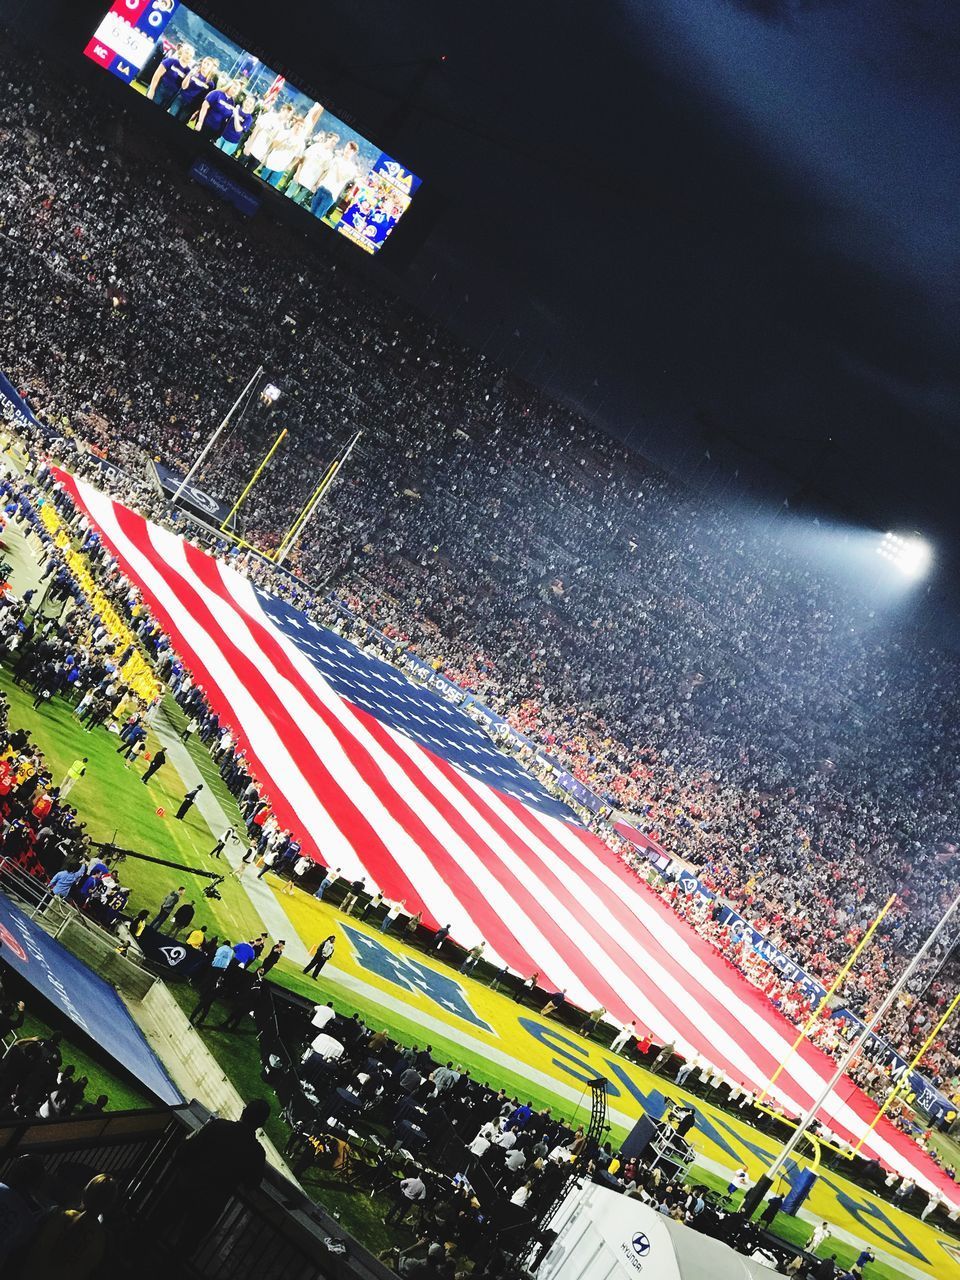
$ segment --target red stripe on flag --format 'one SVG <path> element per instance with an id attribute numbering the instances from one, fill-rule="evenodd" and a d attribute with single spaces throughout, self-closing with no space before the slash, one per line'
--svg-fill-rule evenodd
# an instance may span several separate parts
<path id="1" fill-rule="evenodd" d="M 533 923 L 563 957 L 566 939 L 547 912 L 504 865 L 497 854 L 478 835 L 462 811 L 457 809 L 399 747 L 387 729 L 368 713 L 358 708 L 352 708 L 384 751 L 394 760 L 439 815 L 482 862 L 486 869 L 504 889 L 526 918 Z M 529 939 L 519 938 L 453 856 L 440 844 L 435 865 L 454 890 L 480 931 L 510 967 L 521 973 L 546 972 L 550 967 L 535 959 L 528 948 Z M 445 774 L 450 766 L 418 744 L 414 754 L 423 753 L 437 769 Z"/>
<path id="2" fill-rule="evenodd" d="M 508 797 L 506 801 L 517 823 L 550 850 L 559 865 L 565 867 L 573 880 L 587 887 L 607 910 L 623 931 L 622 937 L 635 939 L 638 950 L 652 965 L 658 965 L 689 996 L 691 1004 L 707 1015 L 735 1041 L 749 1040 L 748 1046 L 741 1044 L 755 1070 L 749 1079 L 742 1068 L 728 1060 L 718 1061 L 719 1046 L 714 1045 L 711 1061 L 733 1079 L 754 1087 L 763 1082 L 776 1067 L 776 1059 L 731 1014 L 731 1010 L 690 971 L 680 964 L 671 949 L 647 929 L 619 896 L 593 871 L 581 863 L 534 814 Z M 642 961 L 631 960 L 647 978 L 647 994 L 686 1041 L 695 1045 L 703 1042 L 703 1029 L 682 1006 L 653 980 L 650 969 L 644 969 Z M 602 852 L 608 852 L 600 840 L 575 829 L 576 838 L 581 840 L 589 857 L 599 861 Z M 610 867 L 624 883 L 627 890 L 633 890 L 621 864 Z M 549 874 L 546 863 L 541 861 L 538 869 L 541 874 Z M 689 1030 L 681 1030 L 680 1019 Z"/>
<path id="3" fill-rule="evenodd" d="M 626 940 L 637 932 L 638 923 L 635 917 L 621 918 L 625 930 L 623 940 L 614 937 L 593 917 L 575 888 L 585 883 L 585 873 L 578 867 L 573 878 L 564 880 L 553 867 L 533 852 L 520 834 L 535 822 L 522 805 L 514 809 L 518 825 L 510 826 L 498 815 L 480 804 L 474 791 L 449 764 L 442 762 L 445 773 L 468 805 L 483 817 L 549 892 L 577 921 L 613 966 L 650 1000 L 666 1023 L 686 1042 L 695 1046 L 702 1042 L 702 1034 L 688 1011 L 677 1005 L 651 978 L 649 972 L 626 947 Z M 587 958 L 561 928 L 557 928 L 558 946 L 569 968 L 610 1012 L 622 1019 L 637 1018 L 637 1013 Z M 733 1079 L 741 1079 L 744 1073 L 714 1047 L 712 1061 Z M 654 939 L 644 939 L 637 949 L 648 955 L 655 945 Z M 704 1006 L 709 1000 L 708 993 L 700 991 L 697 1002 Z M 525 815 L 522 819 L 516 809 L 522 810 Z M 509 805 L 510 797 L 502 797 Z"/>
<path id="4" fill-rule="evenodd" d="M 305 680 L 268 624 L 246 613 L 228 594 L 226 600 L 250 626 L 256 641 L 279 675 L 290 682 L 341 745 L 354 772 L 373 788 L 390 817 L 425 854 L 441 879 L 451 888 L 468 915 L 479 923 L 476 907 L 484 905 L 476 893 L 475 886 L 430 827 L 392 785 L 380 765 L 341 720 L 334 716 Z M 441 923 L 431 916 L 424 896 L 429 890 L 413 882 L 381 838 L 367 843 L 354 843 L 363 864 L 377 885 L 392 897 L 398 897 L 426 912 L 433 927 Z M 457 822 L 457 815 L 437 797 L 428 794 L 432 790 L 423 773 L 412 768 L 374 717 L 339 700 L 404 772 L 419 795 L 423 795 L 435 810 L 471 844 L 472 833 Z M 491 932 L 480 931 L 497 950 L 494 913 L 483 911 L 483 917 Z M 197 565 L 198 575 L 203 575 L 211 589 L 217 589 L 208 568 Z M 473 850 L 480 856 L 481 847 Z"/>

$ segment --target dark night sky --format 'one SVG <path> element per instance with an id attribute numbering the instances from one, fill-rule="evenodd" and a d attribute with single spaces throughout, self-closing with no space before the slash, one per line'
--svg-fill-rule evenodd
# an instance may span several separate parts
<path id="1" fill-rule="evenodd" d="M 438 199 L 438 221 L 402 276 L 401 287 L 497 359 L 581 406 L 593 419 L 699 484 L 721 485 L 732 496 L 749 475 L 775 494 L 881 527 L 911 524 L 960 549 L 960 510 L 954 500 L 960 372 L 960 6 L 953 0 L 498 0 L 481 5 L 394 0 L 214 0 L 205 7 L 312 81 L 420 174 Z M 398 101 L 416 90 L 418 104 L 398 121 Z M 448 56 L 419 78 L 424 58 Z"/>

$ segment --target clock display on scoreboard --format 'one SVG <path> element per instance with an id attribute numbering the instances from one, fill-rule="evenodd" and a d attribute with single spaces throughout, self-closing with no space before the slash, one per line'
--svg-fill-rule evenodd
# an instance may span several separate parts
<path id="1" fill-rule="evenodd" d="M 186 127 L 201 134 L 230 161 L 369 253 L 378 252 L 407 209 L 421 182 L 418 177 L 277 73 L 177 0 L 115 0 L 86 47 L 85 54 Z"/>

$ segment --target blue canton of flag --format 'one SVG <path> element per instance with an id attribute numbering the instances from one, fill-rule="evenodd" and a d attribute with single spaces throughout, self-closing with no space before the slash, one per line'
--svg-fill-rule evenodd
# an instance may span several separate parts
<path id="1" fill-rule="evenodd" d="M 321 626 L 287 602 L 257 590 L 260 605 L 274 626 L 291 641 L 339 696 L 482 783 L 514 797 L 542 813 L 576 824 L 575 815 L 509 756 L 499 750 L 477 724 L 434 690 L 418 685 L 383 660 L 366 654 L 356 644 Z"/>

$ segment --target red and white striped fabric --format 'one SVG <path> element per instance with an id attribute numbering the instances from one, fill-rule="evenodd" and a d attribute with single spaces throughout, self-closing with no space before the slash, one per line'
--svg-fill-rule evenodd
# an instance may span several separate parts
<path id="1" fill-rule="evenodd" d="M 748 1088 L 761 1091 L 795 1039 L 795 1030 L 753 986 L 658 898 L 596 837 L 552 810 L 501 790 L 427 746 L 416 715 L 405 732 L 344 695 L 313 657 L 322 648 L 330 673 L 350 667 L 347 643 L 259 593 L 245 577 L 76 478 L 60 472 L 58 478 L 98 529 L 225 725 L 231 726 L 280 823 L 299 835 L 305 850 L 351 878 L 361 875 L 433 925 L 450 924 L 454 938 L 469 945 L 483 937 L 489 950 L 522 975 L 539 971 L 542 987 L 566 991 L 569 999 L 589 1009 L 602 1004 L 617 1020 L 634 1020 L 658 1042 L 673 1041 L 681 1053 L 699 1057 Z M 911 1139 L 883 1119 L 866 1140 L 863 1152 L 953 1203 L 960 1201 L 957 1187 Z M 834 1070 L 833 1060 L 806 1041 L 782 1073 L 772 1093 L 790 1113 L 801 1113 Z M 853 1142 L 865 1133 L 877 1107 L 847 1079 L 829 1099 L 822 1118 L 838 1135 Z M 374 663 L 371 678 L 422 693 L 386 664 Z M 436 715 L 464 719 L 459 711 L 444 705 Z M 299 641 L 299 632 L 313 636 L 313 651 Z"/>

